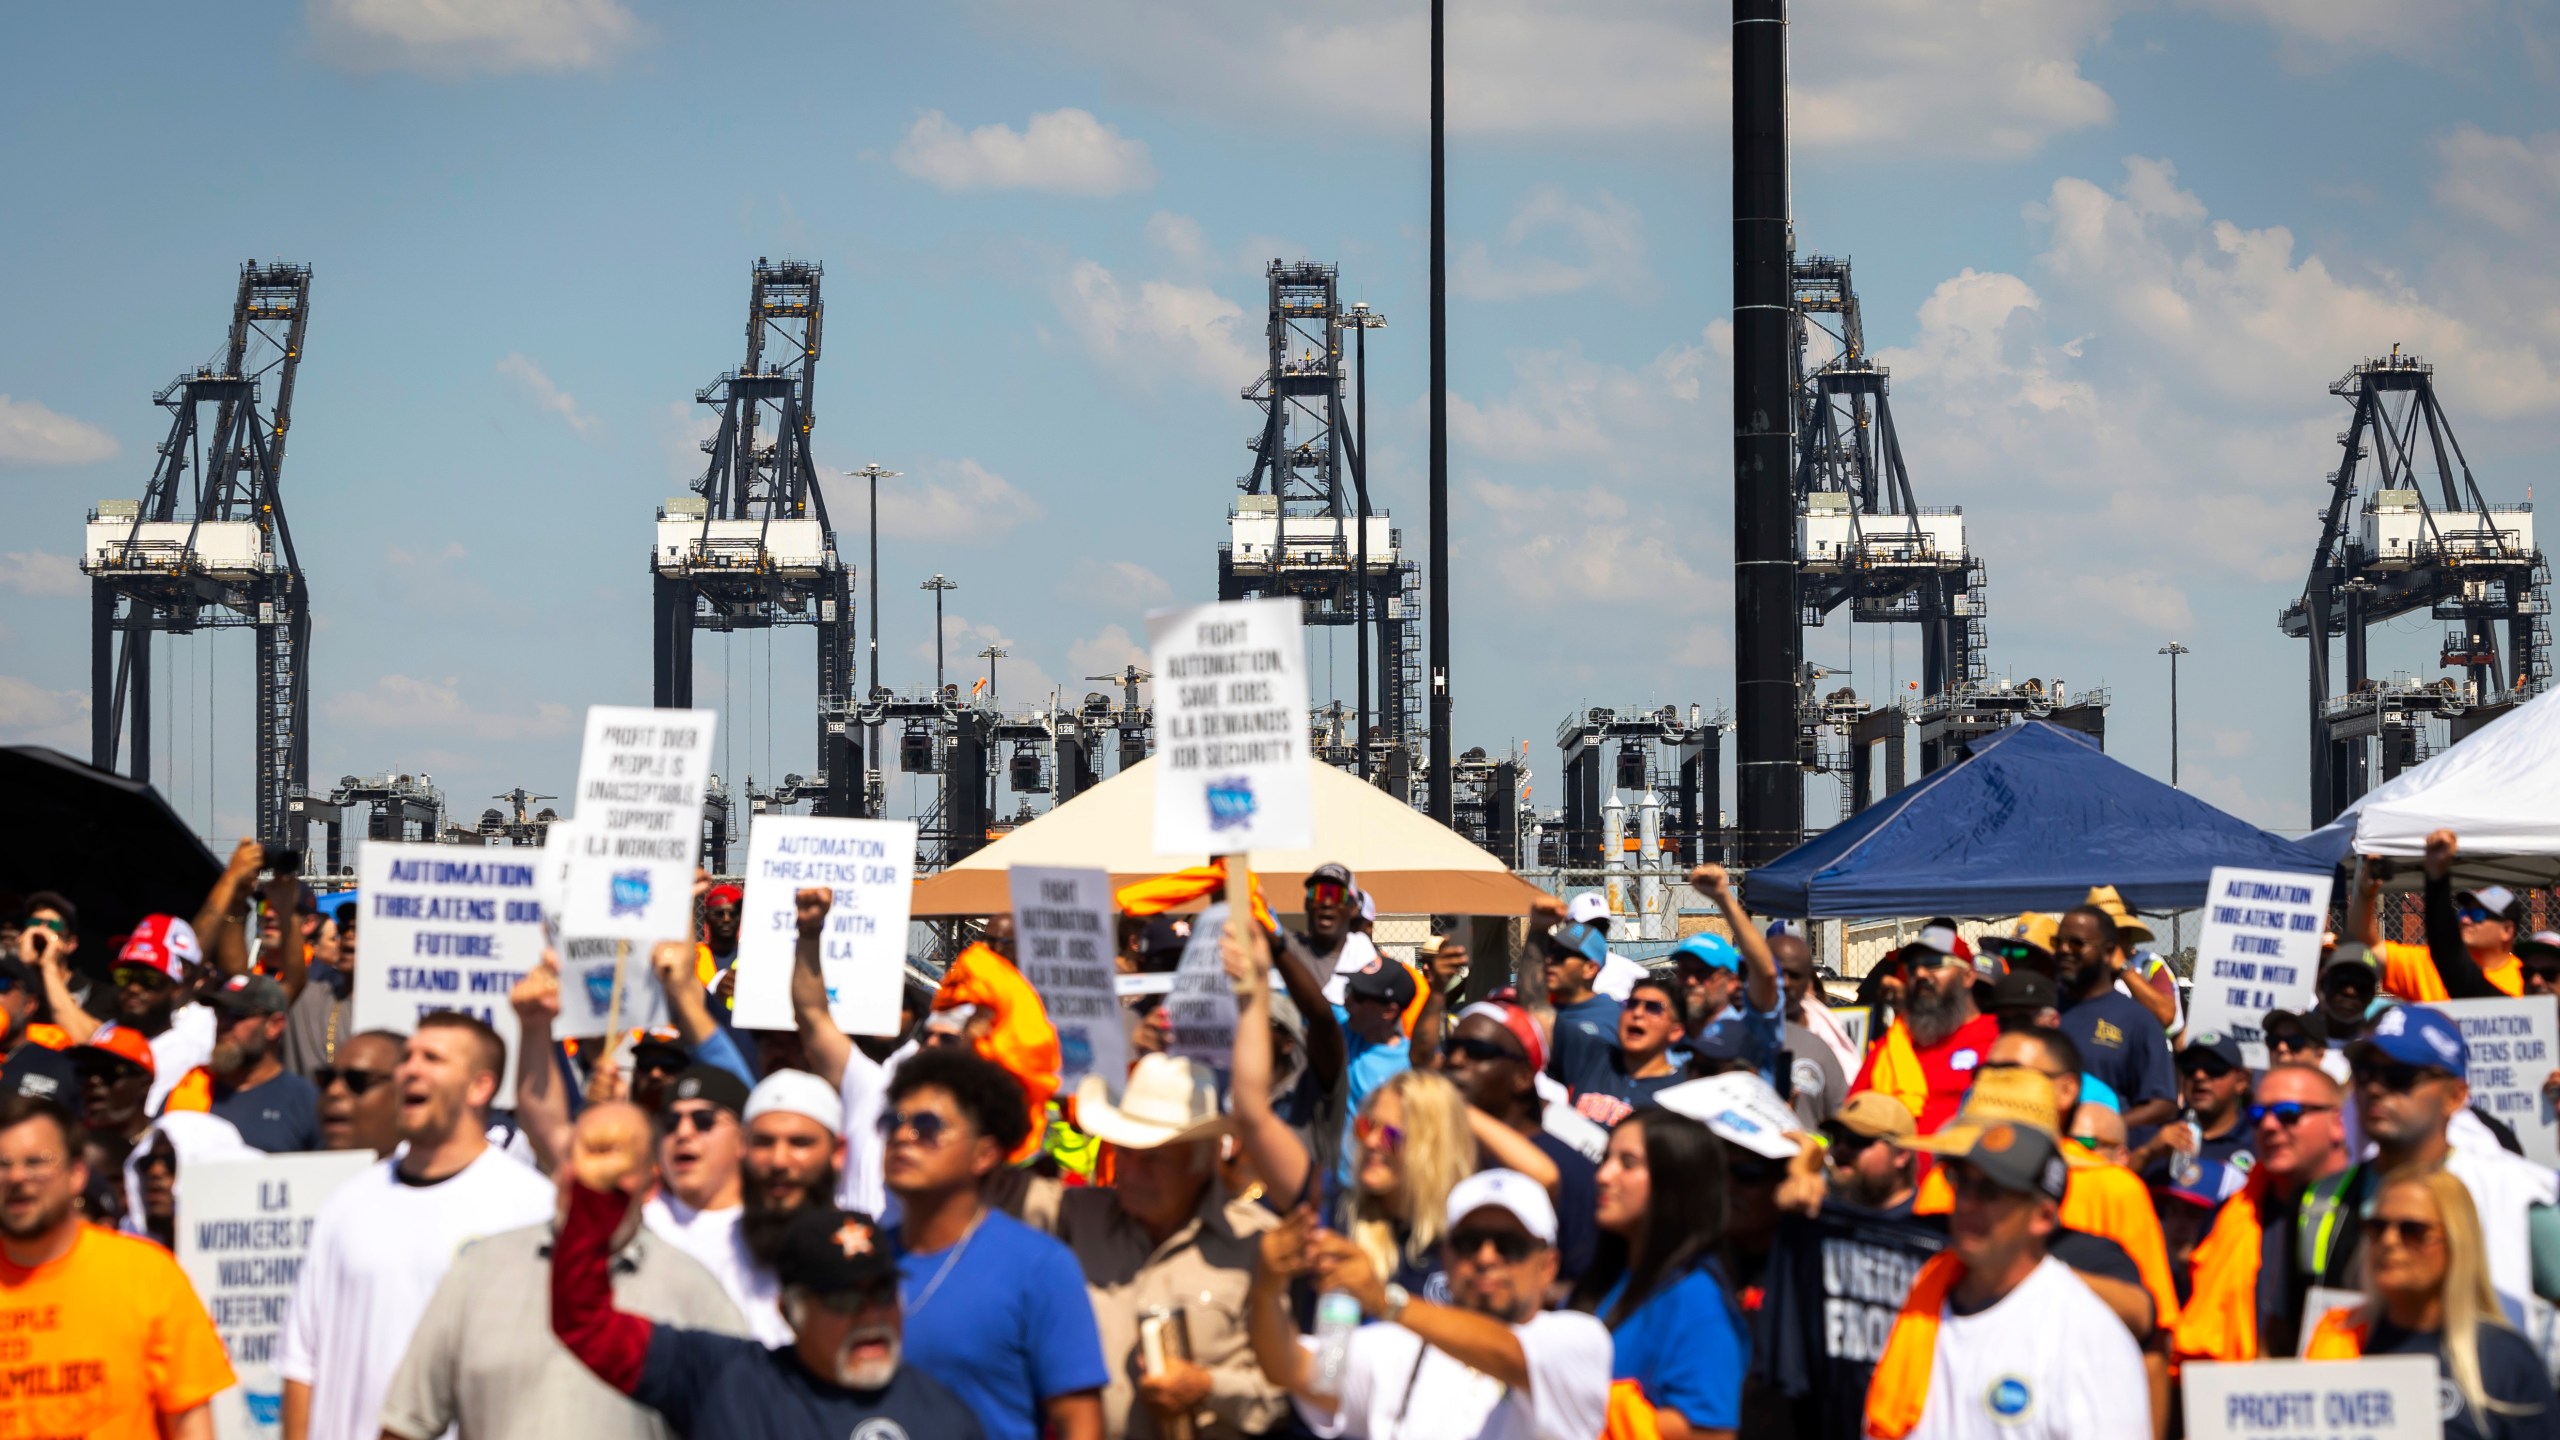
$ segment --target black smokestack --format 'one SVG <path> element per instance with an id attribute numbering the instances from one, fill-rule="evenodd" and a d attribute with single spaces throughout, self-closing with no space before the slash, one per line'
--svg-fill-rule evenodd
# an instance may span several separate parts
<path id="1" fill-rule="evenodd" d="M 1746 866 L 1774 857 L 1799 842 L 1802 826 L 1802 778 L 1796 753 L 1799 650 L 1794 538 L 1790 258 L 1786 91 L 1786 0 L 1734 0 L 1732 55 L 1735 598 L 1740 858 Z"/>

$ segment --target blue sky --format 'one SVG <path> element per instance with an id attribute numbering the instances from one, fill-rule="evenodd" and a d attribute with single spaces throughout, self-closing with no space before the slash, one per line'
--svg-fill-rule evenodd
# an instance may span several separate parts
<path id="1" fill-rule="evenodd" d="M 815 448 L 831 470 L 883 462 L 883 647 L 893 684 L 930 678 L 930 574 L 952 577 L 950 652 L 1006 645 L 999 692 L 1025 703 L 1131 659 L 1147 608 L 1211 595 L 1223 510 L 1246 463 L 1268 258 L 1319 258 L 1392 321 L 1371 343 L 1377 494 L 1419 539 L 1424 441 L 1424 15 L 1420 4 L 769 6 L 718 12 L 633 0 L 316 0 L 305 6 L 20 9 L 0 23 L 0 176 L 15 222 L 0 230 L 0 737 L 87 749 L 87 605 L 73 558 L 86 505 L 139 492 L 164 425 L 150 393 L 216 347 L 243 257 L 308 260 L 317 279 L 285 487 L 318 611 L 313 775 L 430 770 L 465 815 L 508 785 L 567 790 L 584 705 L 648 699 L 646 547 L 652 506 L 699 468 L 697 387 L 739 362 L 746 271 L 761 254 L 822 260 L 829 301 Z M 1994 668 L 2112 689 L 2111 751 L 2154 774 L 2168 768 L 2164 641 L 2183 640 L 2187 782 L 2261 824 L 2302 824 L 2301 654 L 2273 625 L 2300 585 L 2345 412 L 2327 382 L 2398 341 L 2425 355 L 2490 499 L 2524 500 L 2560 439 L 2560 261 L 2533 239 L 2560 223 L 2560 61 L 2548 8 L 2503 0 L 1799 0 L 1793 30 L 1799 248 L 1851 255 L 1922 501 L 1964 505 L 1990 572 Z M 1545 798 L 1569 707 L 1730 701 L 1726 143 L 1721 6 L 1451 3 L 1455 672 L 1460 746 L 1526 741 Z M 217 834 L 245 824 L 248 651 L 235 636 L 164 658 L 173 798 Z M 728 708 L 729 775 L 812 769 L 807 637 L 702 642 L 696 697 Z M 1917 672 L 1916 647 L 1831 625 L 1808 648 L 1873 696 Z M 2435 627 L 2410 620 L 2379 662 L 2433 674 Z M 829 496 L 848 553 L 864 545 L 857 492 Z"/>

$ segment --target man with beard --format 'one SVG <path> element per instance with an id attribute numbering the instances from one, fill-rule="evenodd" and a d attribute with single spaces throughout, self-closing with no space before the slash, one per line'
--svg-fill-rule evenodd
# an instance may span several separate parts
<path id="1" fill-rule="evenodd" d="M 560 1343 L 549 1322 L 550 1256 L 575 1183 L 564 1165 L 554 1220 L 492 1236 L 465 1249 L 434 1292 L 385 1399 L 380 1433 L 395 1440 L 431 1440 L 452 1430 L 473 1440 L 666 1440 L 667 1430 L 652 1411 L 613 1392 Z M 743 1336 L 747 1328 L 727 1295 L 704 1268 L 626 1212 L 609 1245 L 610 1302 L 658 1323 L 716 1336 Z M 587 1108 L 570 1135 L 570 1152 L 615 1151 L 631 1133 L 647 1134 L 648 1119 L 626 1102 L 605 1102 Z M 644 1186 L 651 1174 L 644 1150 L 637 1173 Z"/>
<path id="2" fill-rule="evenodd" d="M 674 1433 L 770 1436 L 775 1440 L 838 1440 L 842 1437 L 983 1440 L 983 1431 L 967 1405 L 928 1375 L 903 1361 L 903 1323 L 898 1268 L 888 1241 L 867 1217 L 818 1204 L 793 1210 L 774 1247 L 793 1335 L 778 1346 L 659 1323 L 617 1308 L 609 1276 L 609 1259 L 633 1223 L 634 1203 L 648 1184 L 646 1118 L 616 1106 L 607 1125 L 582 1130 L 563 1170 L 564 1212 L 549 1271 L 551 1330 L 596 1377 L 662 1415 Z"/>
<path id="3" fill-rule="evenodd" d="M 171 915 L 146 916 L 129 936 L 110 975 L 113 984 L 111 1020 L 146 1040 L 154 1054 L 154 1076 L 145 1100 L 146 1113 L 158 1115 L 176 1094 L 176 1108 L 202 1110 L 209 1104 L 210 1078 L 200 1072 L 210 1058 L 214 1025 L 211 1011 L 193 1001 L 205 957 L 194 929 L 187 921 Z M 85 1042 L 104 1022 L 83 1009 L 70 993 L 58 968 L 47 975 L 48 1000 L 56 1021 L 73 1044 Z"/>
<path id="4" fill-rule="evenodd" d="M 206 998 L 219 1020 L 211 1066 L 214 1083 L 212 1113 L 230 1122 L 250 1146 L 271 1153 L 320 1149 L 317 1088 L 307 1078 L 284 1071 L 279 1055 L 288 1005 L 283 987 L 273 979 L 252 973 L 230 976 Z"/>
<path id="5" fill-rule="evenodd" d="M 701 899 L 703 940 L 697 944 L 696 977 L 711 997 L 711 1011 L 722 1024 L 727 1024 L 732 1009 L 736 981 L 735 968 L 744 893 L 738 885 L 724 883 L 710 886 Z"/>
<path id="6" fill-rule="evenodd" d="M 385 1029 L 358 1032 L 336 1047 L 336 1060 L 317 1069 L 313 1079 L 318 1092 L 318 1130 L 321 1149 L 336 1151 L 366 1149 L 385 1159 L 400 1142 L 400 1096 L 393 1081 L 405 1051 L 406 1038 Z"/>
<path id="7" fill-rule="evenodd" d="M 2178 1083 L 2165 1031 L 2146 1006 L 2116 989 L 2118 940 L 2114 923 L 2102 908 L 2084 904 L 2065 912 L 2055 931 L 2054 952 L 2063 1007 L 2060 1027 L 2078 1047 L 2085 1070 L 2113 1090 L 2136 1148 L 2150 1139 L 2151 1129 L 2175 1117 Z"/>
<path id="8" fill-rule="evenodd" d="M 78 1127 L 60 1104 L 13 1094 L 0 1099 L 0 1265 L 0 1310 L 22 1321 L 13 1327 L 11 1365 L 21 1381 L 42 1376 L 44 1383 L 15 1383 L 0 1392 L 0 1432 L 12 1435 L 80 1435 L 92 1440 L 211 1440 L 214 1430 L 208 1401 L 236 1381 L 219 1337 L 185 1276 L 168 1253 L 148 1241 L 85 1223 L 78 1202 L 90 1179 Z"/>
<path id="9" fill-rule="evenodd" d="M 1870 1091 L 1855 1096 L 1822 1126 L 1829 1196 L 1839 1201 L 1896 1217 L 1910 1216 L 1916 1195 L 1916 1154 L 1898 1144 L 1917 1133 L 1909 1111 L 1882 1093 Z"/>
<path id="10" fill-rule="evenodd" d="M 1950 941 L 1943 950 L 1926 942 L 1907 947 L 1904 954 L 1909 976 L 1904 1012 L 1870 1054 L 1850 1088 L 1852 1094 L 1873 1088 L 1899 1099 L 1915 1116 L 1918 1135 L 1933 1133 L 1956 1114 L 1976 1070 L 1998 1036 L 1997 1020 L 1978 1011 L 1973 996 L 1974 966 Z"/>
<path id="11" fill-rule="evenodd" d="M 831 1205 L 846 1152 L 840 1103 L 833 1089 L 805 1071 L 778 1071 L 764 1079 L 746 1099 L 741 1113 L 744 1141 L 736 1223 L 736 1245 L 744 1252 L 735 1277 L 740 1307 L 755 1334 L 769 1343 L 784 1343 L 789 1336 L 776 1308 L 780 1288 L 774 1269 L 780 1243 L 795 1210 Z M 700 1178 L 706 1185 L 716 1177 L 707 1165 Z M 706 1137 L 716 1144 L 716 1128 Z"/>
<path id="12" fill-rule="evenodd" d="M 457 1252 L 470 1241 L 544 1220 L 556 1198 L 539 1174 L 489 1144 L 486 1119 L 506 1065 L 506 1043 L 482 1021 L 459 1012 L 439 1011 L 421 1017 L 395 1073 L 403 1150 L 342 1184 L 316 1219 L 284 1327 L 276 1365 L 283 1381 L 283 1440 L 375 1440 L 382 1403 L 414 1329 Z"/>

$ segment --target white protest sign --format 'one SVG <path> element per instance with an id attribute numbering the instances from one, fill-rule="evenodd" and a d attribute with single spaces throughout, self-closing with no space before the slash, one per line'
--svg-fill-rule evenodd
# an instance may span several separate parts
<path id="1" fill-rule="evenodd" d="M 408 1035 L 423 1014 L 459 1010 L 490 1024 L 507 1044 L 508 1066 L 499 1094 L 511 1095 L 520 1037 L 509 994 L 523 974 L 538 964 L 545 937 L 539 894 L 540 855 L 535 851 L 372 841 L 360 852 L 363 951 L 355 972 L 353 1030 L 382 1028 Z"/>
<path id="2" fill-rule="evenodd" d="M 575 822 L 563 819 L 548 826 L 537 876 L 537 890 L 551 929 L 550 939 L 560 966 L 560 1009 L 553 1028 L 555 1037 L 584 1038 L 655 1028 L 670 1023 L 664 993 L 655 981 L 646 953 L 631 940 L 572 936 L 563 932 L 563 909 L 568 888 L 568 872 L 577 847 Z M 618 965 L 623 970 L 619 1013 L 615 1011 L 615 972 Z"/>
<path id="3" fill-rule="evenodd" d="M 1653 1104 L 1700 1122 L 1730 1142 L 1767 1157 L 1783 1159 L 1797 1155 L 1799 1146 L 1787 1135 L 1804 1127 L 1791 1105 L 1755 1073 L 1729 1072 L 1668 1087 L 1656 1093 Z"/>
<path id="4" fill-rule="evenodd" d="M 907 821 L 767 815 L 758 817 L 750 838 L 736 965 L 733 1025 L 749 1029 L 793 1030 L 790 981 L 798 935 L 794 893 L 800 888 L 830 887 L 835 895 L 822 938 L 821 965 L 836 1023 L 850 1035 L 890 1036 L 898 1031 L 912 898 L 916 825 Z"/>
<path id="5" fill-rule="evenodd" d="M 187 1163 L 177 1197 L 175 1256 L 219 1333 L 239 1382 L 212 1400 L 215 1431 L 224 1440 L 270 1440 L 280 1434 L 282 1384 L 275 1363 L 297 1276 L 318 1214 L 340 1186 L 377 1161 L 369 1150 L 280 1154 L 249 1159 Z"/>
<path id="6" fill-rule="evenodd" d="M 2197 947 L 2186 1034 L 2220 1031 L 2236 1038 L 2251 1068 L 2264 1068 L 2267 1058 L 2261 1026 L 2267 1010 L 2308 1011 L 2313 1006 L 2320 949 L 2330 895 L 2330 876 L 2215 866 L 2207 888 L 2203 931 Z"/>
<path id="7" fill-rule="evenodd" d="M 1061 1044 L 1061 1084 L 1070 1090 L 1087 1073 L 1100 1075 L 1114 1100 L 1119 1096 L 1129 1063 L 1126 1028 L 1115 986 L 1118 910 L 1107 870 L 1016 866 L 1009 870 L 1017 965 L 1040 995 Z"/>
<path id="8" fill-rule="evenodd" d="M 561 930 L 570 935 L 648 942 L 689 939 L 693 924 L 691 889 L 701 847 L 703 797 L 717 716 L 715 711 L 594 706 L 588 713 L 576 793 L 576 813 Z"/>
<path id="9" fill-rule="evenodd" d="M 1228 911 L 1222 903 L 1210 905 L 1195 918 L 1166 1003 L 1169 1021 L 1168 1052 L 1178 1057 L 1197 1060 L 1221 1072 L 1230 1068 L 1238 1013 L 1235 993 L 1219 951 Z"/>
<path id="10" fill-rule="evenodd" d="M 1163 855 L 1232 854 L 1253 850 L 1304 849 L 1313 844 L 1308 742 L 1308 702 L 1300 601 L 1294 597 L 1207 605 L 1148 615 L 1157 723 L 1155 849 Z"/>
<path id="11" fill-rule="evenodd" d="M 2560 1166 L 2560 1121 L 2541 1087 L 2560 1061 L 2560 1010 L 2548 996 L 2506 999 L 2452 1000 L 2432 1003 L 2458 1025 L 2468 1046 L 2467 1077 L 2473 1104 L 2512 1127 L 2526 1157 L 2544 1166 Z"/>
<path id="12" fill-rule="evenodd" d="M 2188 1363 L 2184 1370 L 2184 1413 L 2189 1440 L 2440 1440 L 2442 1433 L 2438 1365 L 2433 1355 L 2394 1355 L 2350 1361 L 2263 1360 L 2246 1363 Z"/>

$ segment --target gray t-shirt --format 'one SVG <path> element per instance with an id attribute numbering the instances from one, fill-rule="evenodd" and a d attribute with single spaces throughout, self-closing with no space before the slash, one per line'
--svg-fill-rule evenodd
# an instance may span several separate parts
<path id="1" fill-rule="evenodd" d="M 473 1440 L 674 1440 L 658 1413 L 626 1397 L 595 1375 L 560 1343 L 550 1327 L 550 1227 L 548 1223 L 500 1233 L 466 1247 L 443 1278 L 416 1329 L 382 1405 L 382 1431 L 411 1440 L 432 1440 L 454 1427 Z M 615 1307 L 667 1325 L 734 1336 L 749 1333 L 735 1306 L 710 1272 L 671 1243 L 643 1229 L 611 1262 Z"/>
<path id="2" fill-rule="evenodd" d="M 318 1068 L 331 1063 L 335 1049 L 355 1033 L 351 978 L 326 965 L 311 966 L 307 986 L 288 1010 L 281 1059 L 286 1069 L 308 1079 Z"/>
<path id="3" fill-rule="evenodd" d="M 1790 1021 L 1784 1025 L 1784 1042 L 1792 1083 L 1791 1104 L 1809 1132 L 1816 1130 L 1846 1099 L 1848 1082 L 1831 1047 L 1809 1028 Z"/>

